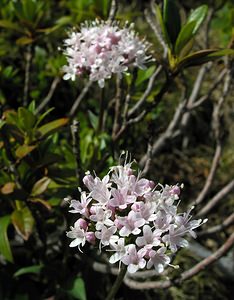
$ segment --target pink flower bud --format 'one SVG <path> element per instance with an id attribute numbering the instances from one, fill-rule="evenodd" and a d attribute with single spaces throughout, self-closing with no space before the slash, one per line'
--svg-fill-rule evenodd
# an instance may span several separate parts
<path id="1" fill-rule="evenodd" d="M 80 228 L 86 230 L 88 226 L 87 221 L 81 218 L 79 219 L 78 219 L 76 223 L 78 224 Z"/>
<path id="2" fill-rule="evenodd" d="M 94 179 L 92 175 L 87 175 L 83 178 L 83 182 L 91 192 L 92 188 L 93 190 L 94 183 Z"/>
<path id="3" fill-rule="evenodd" d="M 116 219 L 115 218 L 114 223 L 118 230 L 119 228 L 119 230 L 123 227 L 122 223 L 121 225 L 118 219 Z"/>
<path id="4" fill-rule="evenodd" d="M 89 243 L 94 244 L 95 244 L 96 238 L 94 232 L 87 232 L 86 235 L 86 239 Z"/>
<path id="5" fill-rule="evenodd" d="M 178 195 L 179 197 L 180 193 L 180 187 L 176 185 L 174 186 L 173 186 L 171 190 L 171 194 Z"/>
<path id="6" fill-rule="evenodd" d="M 91 206 L 90 209 L 90 214 L 96 214 L 96 211 L 97 207 L 95 206 Z"/>

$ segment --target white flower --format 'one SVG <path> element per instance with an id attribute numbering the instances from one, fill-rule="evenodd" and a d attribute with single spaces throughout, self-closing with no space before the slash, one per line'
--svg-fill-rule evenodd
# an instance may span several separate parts
<path id="1" fill-rule="evenodd" d="M 122 258 L 126 253 L 126 248 L 128 247 L 125 247 L 125 239 L 123 238 L 119 238 L 117 242 L 111 242 L 110 244 L 111 250 L 109 251 L 115 251 L 115 253 L 110 257 L 109 261 L 112 265 L 113 264 L 121 260 Z"/>
<path id="2" fill-rule="evenodd" d="M 141 237 L 137 237 L 136 242 L 137 246 L 141 247 L 143 246 L 147 246 L 147 248 L 153 248 L 154 246 L 158 246 L 160 243 L 161 238 L 161 233 L 163 233 L 159 230 L 155 230 L 153 233 L 149 225 L 144 225 L 143 230 L 143 236 Z"/>
<path id="3" fill-rule="evenodd" d="M 142 254 L 138 251 L 137 253 L 136 247 L 134 244 L 130 244 L 127 248 L 127 253 L 121 259 L 121 260 L 124 264 L 128 266 L 126 270 L 130 273 L 135 273 L 138 269 L 142 269 L 144 268 L 146 264 L 146 260 L 144 259 Z"/>
<path id="4" fill-rule="evenodd" d="M 164 271 L 164 267 L 170 263 L 170 257 L 166 255 L 165 256 L 166 248 L 167 247 L 163 247 L 158 250 L 157 251 L 153 250 L 150 251 L 149 254 L 150 259 L 149 260 L 147 263 L 147 268 L 149 269 L 153 266 L 158 273 L 162 273 Z"/>
<path id="5" fill-rule="evenodd" d="M 95 236 L 99 239 L 101 243 L 105 246 L 109 245 L 109 244 L 114 242 L 114 241 L 118 240 L 118 237 L 116 236 L 114 236 L 114 234 L 117 230 L 118 229 L 114 226 L 107 228 L 107 227 L 103 225 L 100 232 L 98 231 L 95 232 Z"/>
<path id="6" fill-rule="evenodd" d="M 104 87 L 105 79 L 109 78 L 114 74 L 120 74 L 126 72 L 130 66 L 135 66 L 141 68 L 145 68 L 145 63 L 152 57 L 145 55 L 150 45 L 144 41 L 140 40 L 133 30 L 129 27 L 120 28 L 118 23 L 112 23 L 101 21 L 96 21 L 89 23 L 87 22 L 81 25 L 80 32 L 71 32 L 69 38 L 64 41 L 65 48 L 64 53 L 67 59 L 68 65 L 63 67 L 65 74 L 63 78 L 66 80 L 69 79 L 75 80 L 76 75 L 88 74 L 91 81 L 98 81 L 99 87 Z"/>

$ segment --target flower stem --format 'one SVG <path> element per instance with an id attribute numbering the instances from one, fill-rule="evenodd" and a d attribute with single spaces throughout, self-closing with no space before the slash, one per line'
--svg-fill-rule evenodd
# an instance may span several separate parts
<path id="1" fill-rule="evenodd" d="M 120 271 L 117 277 L 115 282 L 110 291 L 105 300 L 113 300 L 123 280 L 127 270 L 127 266 L 126 266 L 122 264 Z"/>

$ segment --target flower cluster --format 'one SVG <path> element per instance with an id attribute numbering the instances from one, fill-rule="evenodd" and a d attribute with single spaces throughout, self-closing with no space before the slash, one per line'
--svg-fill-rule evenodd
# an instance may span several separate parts
<path id="1" fill-rule="evenodd" d="M 123 166 L 119 165 L 111 168 L 108 174 L 102 179 L 89 173 L 82 179 L 89 192 L 81 191 L 80 201 L 76 200 L 71 200 L 70 205 L 70 213 L 78 213 L 80 217 L 71 228 L 71 231 L 67 232 L 68 237 L 74 239 L 70 244 L 70 247 L 79 247 L 84 246 L 86 242 L 99 246 L 100 250 L 104 248 L 112 253 L 109 259 L 110 264 L 118 262 L 127 265 L 128 272 L 133 273 L 140 269 L 154 267 L 158 274 L 162 272 L 166 266 L 170 264 L 171 254 L 176 252 L 179 248 L 188 246 L 188 241 L 183 237 L 189 233 L 192 237 L 196 237 L 194 230 L 207 220 L 191 220 L 190 210 L 184 213 L 178 213 L 177 210 L 180 192 L 180 188 L 178 185 L 170 186 L 155 185 L 153 181 L 135 175 L 130 163 Z"/>
<path id="2" fill-rule="evenodd" d="M 117 23 L 111 23 L 97 20 L 90 23 L 87 22 L 81 25 L 80 32 L 71 32 L 69 38 L 65 40 L 65 55 L 69 64 L 63 67 L 63 71 L 66 73 L 63 78 L 66 80 L 71 79 L 74 81 L 77 75 L 88 74 L 91 81 L 98 81 L 100 87 L 104 87 L 105 79 L 109 78 L 114 74 L 120 74 L 127 71 L 129 66 L 133 65 L 144 69 L 144 63 L 151 57 L 146 55 L 149 44 L 144 41 L 140 40 L 133 30 L 126 24 L 124 28 L 120 29 Z"/>

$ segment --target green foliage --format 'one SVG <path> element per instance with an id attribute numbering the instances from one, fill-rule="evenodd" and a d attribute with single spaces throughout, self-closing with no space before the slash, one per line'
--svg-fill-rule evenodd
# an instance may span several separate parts
<path id="1" fill-rule="evenodd" d="M 1 230 L 0 231 L 0 252 L 5 258 L 7 260 L 11 262 L 13 262 L 13 258 L 7 234 L 7 229 L 10 223 L 10 216 L 6 215 L 0 218 L 0 226 Z"/>

